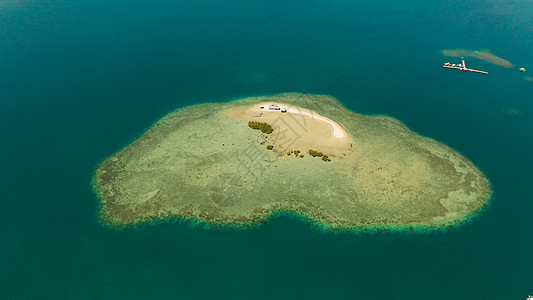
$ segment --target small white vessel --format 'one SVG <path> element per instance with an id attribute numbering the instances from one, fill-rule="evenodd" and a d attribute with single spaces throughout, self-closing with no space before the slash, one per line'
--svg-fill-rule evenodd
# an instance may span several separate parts
<path id="1" fill-rule="evenodd" d="M 526 300 L 533 300 L 533 296 L 529 295 L 528 296 Z"/>
<path id="2" fill-rule="evenodd" d="M 520 68 L 519 69 L 520 72 L 525 72 L 526 70 L 526 68 L 522 67 Z M 531 296 L 530 295 L 530 297 L 531 297 Z"/>

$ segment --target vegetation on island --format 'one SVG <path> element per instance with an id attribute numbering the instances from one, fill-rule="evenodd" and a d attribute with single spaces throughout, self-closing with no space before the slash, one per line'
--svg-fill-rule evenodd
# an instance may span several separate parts
<path id="1" fill-rule="evenodd" d="M 255 121 L 249 121 L 248 124 L 249 127 L 253 129 L 259 130 L 264 133 L 267 134 L 269 134 L 273 132 L 274 131 L 271 125 L 267 123 L 263 122 Z"/>
<path id="2" fill-rule="evenodd" d="M 288 151 L 287 154 L 289 157 L 291 154 L 295 154 L 293 155 L 297 157 L 300 155 L 301 151 L 299 150 L 290 150 L 292 151 Z"/>
<path id="3" fill-rule="evenodd" d="M 289 156 L 291 156 L 291 154 L 295 154 L 293 155 L 300 158 L 304 158 L 306 156 L 302 154 L 299 154 L 302 152 L 299 150 L 290 150 L 292 151 L 288 151 L 287 154 Z"/>
<path id="4" fill-rule="evenodd" d="M 266 149 L 271 150 L 273 150 L 274 146 L 272 145 L 268 145 L 267 144 Z"/>
<path id="5" fill-rule="evenodd" d="M 311 149 L 309 149 L 308 152 L 308 154 L 314 157 L 318 156 L 321 157 L 325 155 L 321 152 Z"/>
<path id="6" fill-rule="evenodd" d="M 311 149 L 309 149 L 308 152 L 308 154 L 314 157 L 321 157 L 323 161 L 328 162 L 332 160 L 328 157 L 328 156 L 321 152 Z"/>
<path id="7" fill-rule="evenodd" d="M 309 149 L 308 154 L 312 156 L 313 157 L 320 157 L 323 161 L 328 162 L 332 160 L 327 155 L 322 152 L 317 151 L 312 149 Z M 303 154 L 299 154 L 302 152 L 299 150 L 292 150 L 285 153 L 289 156 L 291 156 L 292 153 L 296 157 L 304 158 L 305 157 Z"/>

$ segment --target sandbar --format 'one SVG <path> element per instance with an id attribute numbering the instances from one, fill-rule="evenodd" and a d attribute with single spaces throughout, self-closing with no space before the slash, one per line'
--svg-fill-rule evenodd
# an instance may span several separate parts
<path id="1" fill-rule="evenodd" d="M 493 54 L 490 50 L 486 49 L 478 50 L 456 49 L 450 49 L 448 50 L 442 50 L 441 53 L 446 56 L 455 57 L 469 57 L 478 59 L 486 61 L 505 68 L 511 68 L 515 66 L 509 61 Z"/>
<path id="2" fill-rule="evenodd" d="M 321 149 L 321 151 L 336 154 L 343 153 L 349 150 L 353 144 L 346 131 L 339 124 L 332 120 L 308 109 L 284 103 L 274 102 L 253 104 L 226 109 L 223 113 L 227 118 L 238 121 L 245 122 L 249 121 L 251 115 L 258 113 L 262 113 L 261 117 L 251 118 L 254 120 L 265 122 L 273 125 L 275 130 L 269 137 L 271 142 L 276 144 L 275 152 L 282 154 L 287 151 L 301 149 Z M 267 108 L 271 104 L 275 104 L 281 109 L 278 111 L 270 111 L 261 107 Z M 280 110 L 285 108 L 286 112 L 282 113 Z"/>
<path id="3" fill-rule="evenodd" d="M 273 104 L 278 106 L 282 111 L 285 107 L 286 113 L 291 114 L 303 116 L 312 119 L 318 120 L 325 123 L 329 124 L 332 128 L 332 136 L 336 138 L 343 138 L 347 136 L 346 132 L 339 124 L 328 118 L 322 116 L 315 112 L 310 111 L 300 107 L 291 106 L 286 104 L 274 103 L 263 103 L 258 105 L 254 106 L 254 111 L 262 111 L 270 113 L 281 113 L 280 111 L 274 110 L 270 110 L 266 109 L 269 105 Z"/>

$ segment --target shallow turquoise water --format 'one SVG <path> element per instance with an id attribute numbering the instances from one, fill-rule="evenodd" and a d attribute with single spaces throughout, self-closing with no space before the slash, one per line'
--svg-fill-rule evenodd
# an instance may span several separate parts
<path id="1" fill-rule="evenodd" d="M 523 299 L 533 288 L 531 172 L 533 85 L 521 79 L 522 73 L 471 59 L 466 64 L 491 72 L 489 76 L 442 70 L 441 63 L 454 59 L 442 57 L 439 50 L 453 48 L 488 49 L 518 65 L 533 68 L 533 5 L 528 1 L 373 1 L 365 4 L 352 1 L 260 1 L 159 1 L 6 1 L 0 2 L 0 196 L 2 216 L 0 224 L 0 299 L 193 298 L 272 299 L 278 298 L 421 299 Z M 208 229 L 190 224 L 164 224 L 123 231 L 110 230 L 98 223 L 98 202 L 90 187 L 91 174 L 98 162 L 129 143 L 165 113 L 190 104 L 287 91 L 330 94 L 339 98 L 349 109 L 366 114 L 388 114 L 401 120 L 416 132 L 440 140 L 466 155 L 488 175 L 494 187 L 494 198 L 489 207 L 472 222 L 446 233 L 331 234 L 318 231 L 313 225 L 293 217 L 279 217 L 258 228 L 245 231 Z M 508 106 L 524 111 L 524 117 L 509 116 L 500 111 Z"/>

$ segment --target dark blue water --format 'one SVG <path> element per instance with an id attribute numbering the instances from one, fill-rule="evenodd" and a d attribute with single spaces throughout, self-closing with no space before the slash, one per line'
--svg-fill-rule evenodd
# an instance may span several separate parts
<path id="1" fill-rule="evenodd" d="M 469 66 L 489 71 L 489 76 L 442 70 L 441 63 L 454 60 L 441 56 L 440 50 L 453 48 L 488 49 L 518 65 L 533 68 L 533 5 L 528 0 L 514 1 L 277 1 L 23 1 L 0 1 L 0 299 L 180 299 L 203 298 L 255 299 L 522 299 L 533 290 L 532 174 L 533 84 L 522 79 L 522 73 L 473 59 L 468 60 Z M 93 170 L 100 161 L 126 145 L 166 113 L 185 105 L 287 91 L 336 95 L 348 108 L 361 113 L 393 115 L 418 133 L 440 140 L 466 155 L 488 175 L 494 187 L 494 197 L 489 207 L 475 220 L 449 232 L 427 233 L 330 234 L 316 229 L 313 225 L 293 217 L 277 217 L 261 227 L 245 231 L 208 229 L 188 223 L 149 225 L 123 231 L 108 229 L 98 222 L 98 201 L 89 186 Z M 508 106 L 522 111 L 524 116 L 511 116 L 500 111 Z"/>

